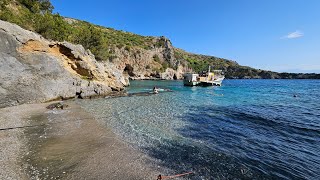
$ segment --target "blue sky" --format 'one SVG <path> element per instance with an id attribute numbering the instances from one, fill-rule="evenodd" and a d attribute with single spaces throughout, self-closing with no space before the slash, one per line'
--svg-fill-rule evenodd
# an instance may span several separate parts
<path id="1" fill-rule="evenodd" d="M 89 1 L 79 0 L 51 0 L 56 12 L 64 16 L 80 19 L 104 26 L 144 35 L 159 36 L 163 35 L 170 38 L 174 46 L 191 52 L 216 56 L 234 60 L 240 64 L 257 68 L 283 72 L 315 72 L 320 73 L 320 0 L 160 0 L 93 0 Z"/>

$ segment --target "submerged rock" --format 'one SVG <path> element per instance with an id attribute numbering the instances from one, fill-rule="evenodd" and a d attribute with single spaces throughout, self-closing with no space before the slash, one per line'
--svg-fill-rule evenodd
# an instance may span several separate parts
<path id="1" fill-rule="evenodd" d="M 66 42 L 56 42 L 47 40 L 35 33 L 25 30 L 18 26 L 4 21 L 0 21 L 0 108 L 15 105 L 26 103 L 44 102 L 55 99 L 66 99 L 80 96 L 84 98 L 87 97 L 107 95 L 111 92 L 123 90 L 124 86 L 128 85 L 128 78 L 124 77 L 121 72 L 113 66 L 96 61 L 95 57 L 89 50 L 85 50 L 81 45 L 76 45 Z"/>

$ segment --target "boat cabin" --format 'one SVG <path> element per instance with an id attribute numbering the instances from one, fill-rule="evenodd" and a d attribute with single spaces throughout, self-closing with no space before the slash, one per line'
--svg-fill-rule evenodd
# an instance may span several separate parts
<path id="1" fill-rule="evenodd" d="M 189 86 L 195 86 L 199 85 L 204 86 L 213 86 L 211 85 L 221 86 L 222 81 L 224 78 L 223 72 L 220 70 L 214 70 L 210 72 L 210 67 L 208 72 L 204 71 L 198 74 L 192 73 L 188 73 L 184 74 L 184 85 Z"/>
<path id="2" fill-rule="evenodd" d="M 184 80 L 191 81 L 197 81 L 199 76 L 199 74 L 187 73 L 185 74 L 184 75 Z"/>

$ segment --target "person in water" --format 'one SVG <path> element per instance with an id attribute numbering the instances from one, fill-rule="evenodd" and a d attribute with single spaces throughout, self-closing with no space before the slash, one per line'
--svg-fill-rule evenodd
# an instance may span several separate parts
<path id="1" fill-rule="evenodd" d="M 155 86 L 153 89 L 153 93 L 158 94 L 158 90 Z"/>

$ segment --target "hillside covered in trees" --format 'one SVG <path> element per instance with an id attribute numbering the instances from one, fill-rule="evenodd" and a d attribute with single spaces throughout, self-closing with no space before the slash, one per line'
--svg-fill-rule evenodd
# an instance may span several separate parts
<path id="1" fill-rule="evenodd" d="M 225 72 L 226 78 L 261 78 L 268 79 L 281 78 L 286 79 L 297 78 L 302 79 L 309 78 L 320 79 L 320 74 L 311 74 L 279 73 L 257 69 L 239 65 L 236 61 L 229 60 L 212 56 L 193 54 L 171 46 L 171 42 L 164 37 L 142 36 L 128 32 L 113 29 L 92 24 L 88 22 L 63 17 L 58 14 L 52 13 L 53 7 L 49 0 L 0 0 L 0 19 L 6 21 L 17 24 L 26 29 L 39 33 L 45 38 L 57 41 L 67 41 L 76 44 L 80 44 L 91 51 L 95 56 L 98 61 L 106 61 L 116 63 L 119 67 L 128 72 L 130 76 L 137 76 L 137 73 L 144 73 L 142 77 L 147 76 L 158 77 L 159 73 L 167 72 L 169 68 L 175 71 L 179 70 L 181 72 L 191 71 L 196 72 L 206 70 L 208 66 L 212 66 L 216 69 L 221 69 Z M 137 58 L 152 58 L 147 64 L 138 64 L 139 66 L 133 66 Z M 129 73 L 128 69 L 139 69 L 135 74 L 132 70 Z M 160 55 L 153 52 L 160 50 L 164 51 Z M 128 63 L 124 64 L 120 63 L 125 60 Z"/>

